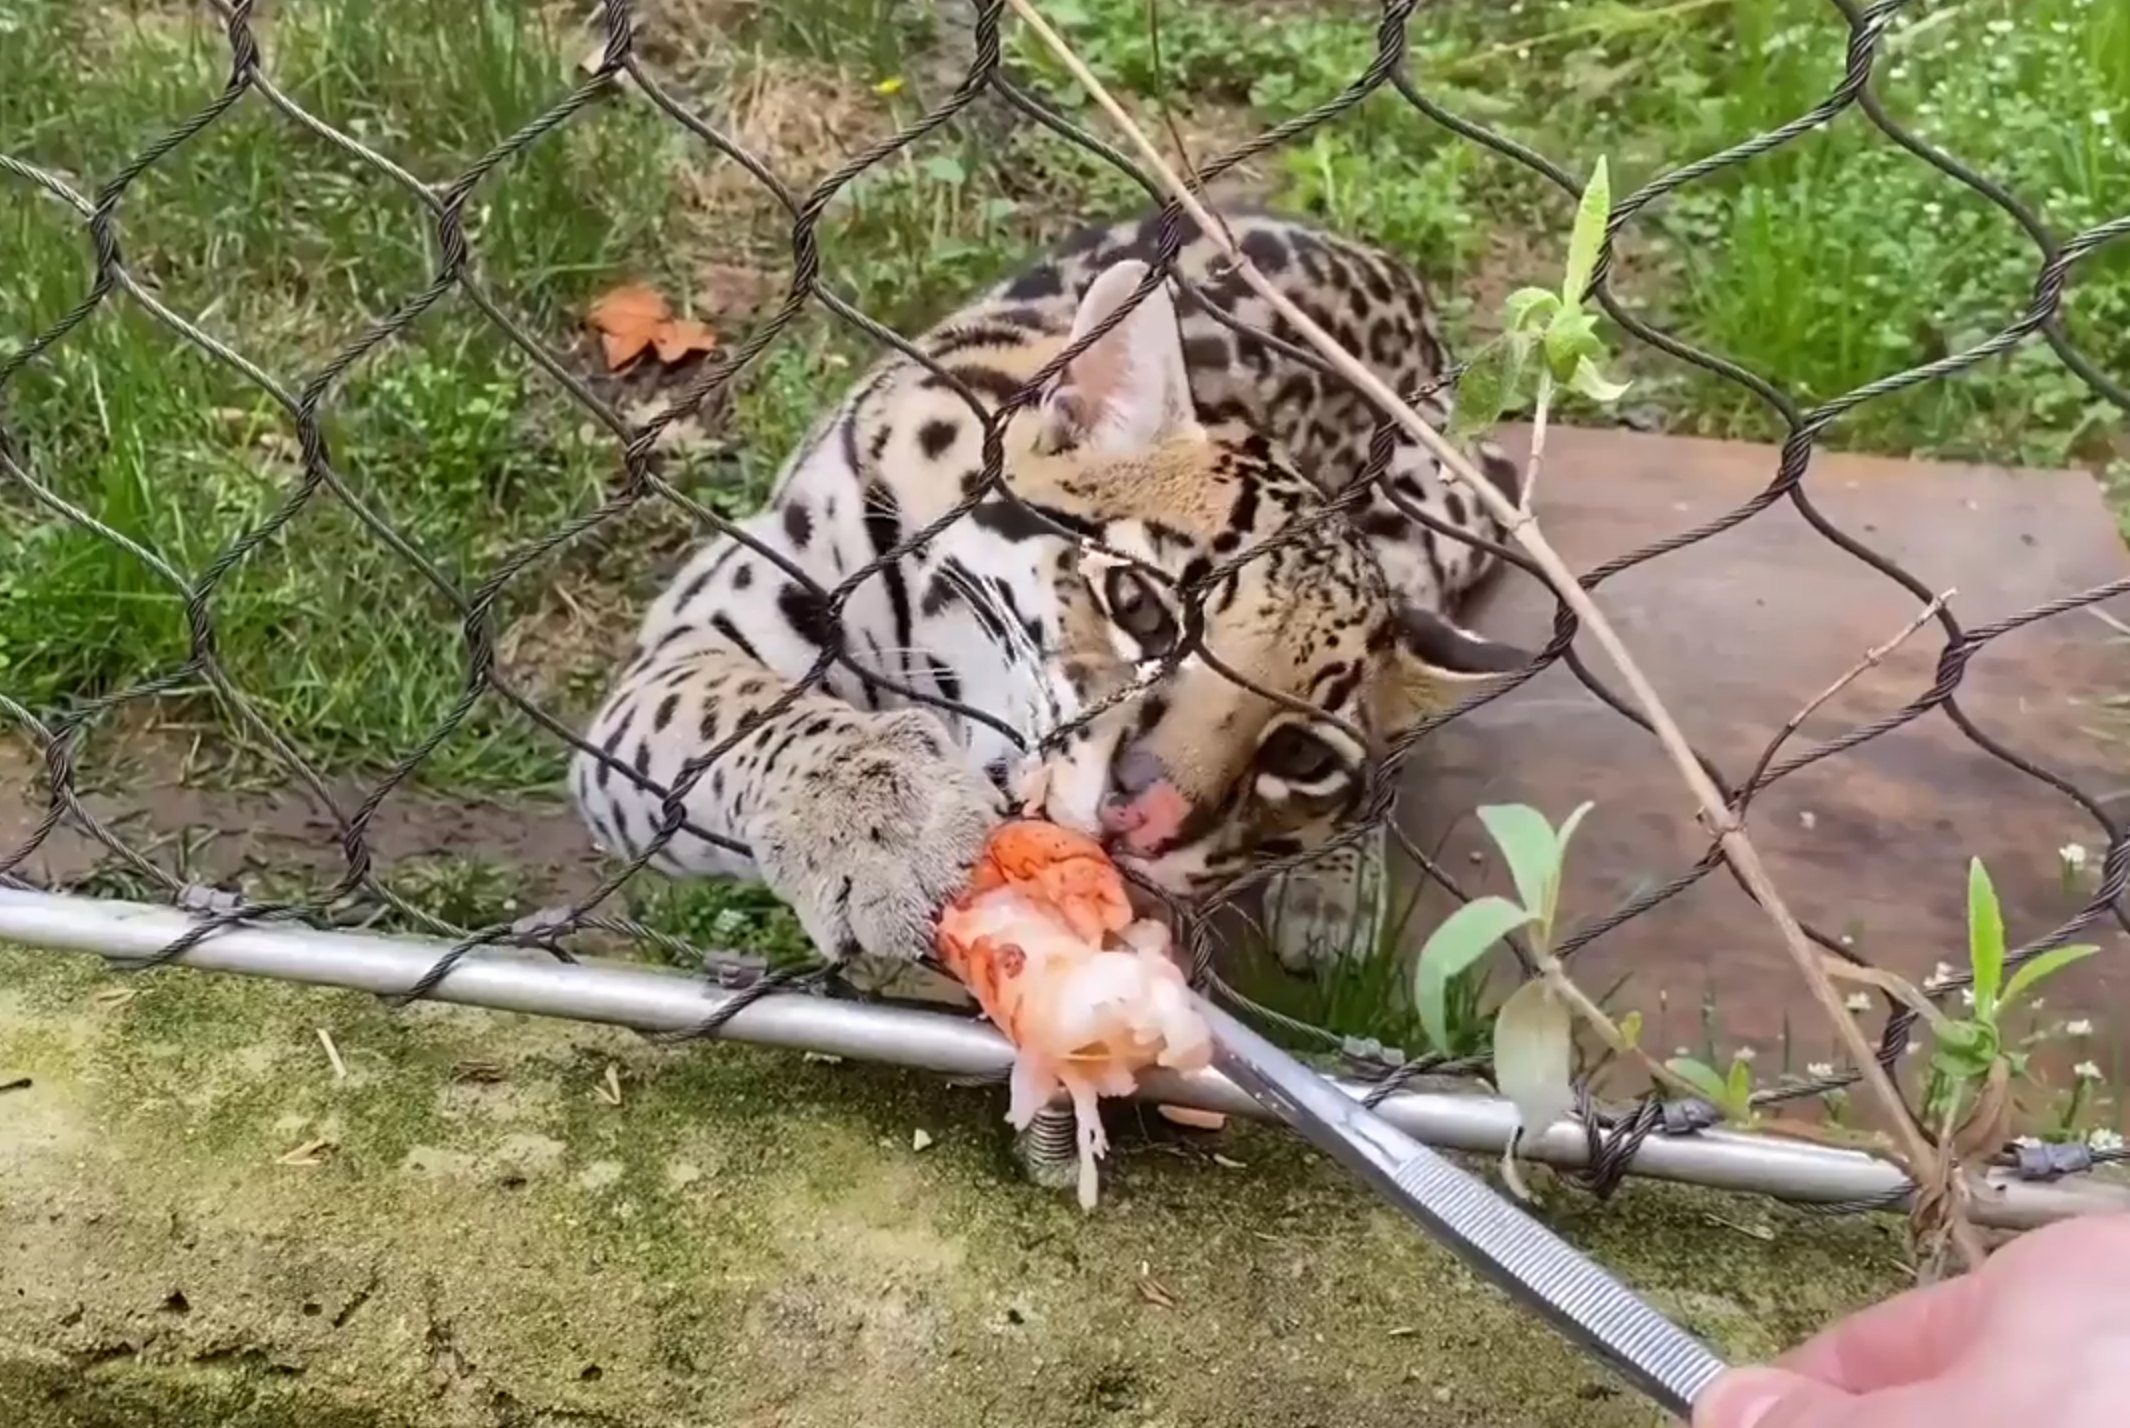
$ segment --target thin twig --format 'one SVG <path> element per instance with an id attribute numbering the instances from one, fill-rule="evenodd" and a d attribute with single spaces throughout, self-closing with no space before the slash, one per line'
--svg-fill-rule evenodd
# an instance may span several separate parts
<path id="1" fill-rule="evenodd" d="M 1516 509 L 1527 518 L 1532 514 L 1548 429 L 1548 417 L 1552 392 L 1552 372 L 1541 364 L 1536 386 L 1530 445 Z"/>
<path id="2" fill-rule="evenodd" d="M 1819 954 L 1780 895 L 1740 823 L 1610 623 L 1529 514 L 1504 497 L 1457 447 L 1419 416 L 1398 394 L 1319 326 L 1256 267 L 1101 82 L 1028 0 L 1007 0 L 1015 12 L 1048 47 L 1135 148 L 1173 198 L 1224 251 L 1231 271 L 1279 313 L 1320 356 L 1437 459 L 1445 476 L 1463 486 L 1529 554 L 1555 592 L 1603 648 L 1694 797 L 1726 860 L 1775 926 L 1785 948 L 1867 1084 L 1888 1111 L 1919 1183 L 1943 1183 L 1939 1156 L 1849 1014 Z M 1986 1258 L 1979 1238 L 1955 1205 L 1950 1232 L 1971 1267 Z"/>
<path id="3" fill-rule="evenodd" d="M 1852 683 L 1877 665 L 1942 611 L 1957 592 L 1955 588 L 1948 588 L 1928 603 L 1894 636 L 1867 652 L 1863 658 L 1823 691 L 1808 702 L 1787 721 L 1782 731 L 1783 739 L 1796 733 L 1807 719 Z"/>
<path id="4" fill-rule="evenodd" d="M 1176 154 L 1196 191 L 1203 191 L 1203 179 L 1167 100 L 1168 90 L 1162 46 L 1159 13 L 1159 0 L 1146 0 L 1147 31 L 1152 71 L 1157 83 L 1156 103 L 1164 128 Z"/>
<path id="5" fill-rule="evenodd" d="M 343 1081 L 347 1079 L 348 1072 L 345 1064 L 330 1033 L 325 1028 L 318 1028 L 316 1033 L 331 1066 L 336 1080 Z"/>

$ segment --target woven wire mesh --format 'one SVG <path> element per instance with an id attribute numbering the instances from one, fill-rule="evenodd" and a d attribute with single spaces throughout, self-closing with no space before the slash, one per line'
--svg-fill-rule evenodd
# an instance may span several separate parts
<path id="1" fill-rule="evenodd" d="M 498 600 L 561 549 L 645 506 L 664 504 L 701 532 L 728 535 L 815 592 L 832 638 L 807 676 L 788 688 L 772 715 L 837 668 L 914 701 L 941 702 L 864 666 L 841 646 L 840 615 L 866 585 L 1005 485 L 1002 424 L 1121 312 L 993 410 L 924 351 L 838 295 L 825 278 L 820 229 L 832 202 L 859 177 L 983 104 L 1001 103 L 1130 178 L 1161 211 L 1155 268 L 1165 271 L 1187 235 L 1181 209 L 1114 144 L 1035 96 L 1005 61 L 1003 0 L 980 0 L 970 8 L 970 55 L 959 81 L 938 105 L 800 192 L 667 84 L 646 59 L 631 4 L 610 0 L 599 7 L 600 48 L 577 86 L 447 182 L 428 182 L 391 161 L 372 143 L 311 113 L 271 80 L 254 3 L 219 7 L 229 60 L 226 87 L 92 188 L 0 149 L 0 178 L 15 195 L 71 209 L 93 258 L 94 284 L 60 320 L 0 352 L 0 473 L 12 497 L 123 547 L 183 600 L 191 655 L 157 676 L 53 710 L 32 709 L 0 692 L 0 713 L 40 751 L 47 803 L 24 842 L 0 851 L 0 884 L 23 887 L 31 858 L 62 825 L 92 837 L 145 882 L 198 916 L 192 931 L 141 966 L 161 965 L 234 922 L 325 921 L 350 897 L 367 897 L 453 943 L 408 998 L 430 993 L 458 960 L 484 945 L 529 945 L 568 960 L 573 936 L 595 930 L 699 959 L 716 955 L 611 910 L 608 901 L 681 831 L 736 847 L 684 819 L 687 792 L 749 732 L 745 724 L 698 754 L 664 799 L 658 837 L 586 896 L 512 921 L 463 928 L 409 900 L 379 876 L 371 837 L 378 813 L 486 701 L 503 701 L 551 736 L 642 785 L 644 776 L 548 711 L 505 672 L 497 651 Z M 515 160 L 626 87 L 706 156 L 736 164 L 789 216 L 791 281 L 783 300 L 743 340 L 718 351 L 655 416 L 632 421 L 482 282 L 469 238 L 469 211 Z M 123 220 L 137 181 L 160 166 L 184 164 L 187 144 L 241 106 L 263 106 L 398 187 L 425 214 L 437 259 L 433 275 L 299 385 L 286 385 L 161 299 L 129 263 Z M 671 426 L 716 401 L 808 312 L 820 312 L 930 370 L 968 402 L 986 430 L 984 477 L 954 509 L 828 588 L 669 480 L 658 448 Z M 601 501 L 464 585 L 344 478 L 327 426 L 337 390 L 350 371 L 454 294 L 469 303 L 612 441 L 614 474 Z M 7 420 L 9 385 L 109 304 L 135 303 L 171 336 L 242 376 L 286 416 L 301 464 L 275 509 L 196 573 L 187 573 L 87 510 Z M 433 728 L 355 801 L 343 799 L 227 671 L 217 649 L 216 598 L 248 558 L 325 503 L 339 503 L 458 614 L 464 687 Z M 1930 588 L 1815 507 L 1806 473 L 1824 435 L 1858 407 L 1960 373 L 2037 337 L 2102 401 L 2130 413 L 2130 393 L 2072 346 L 2062 319 L 2065 290 L 2079 262 L 2130 235 L 2130 216 L 2059 236 L 2005 189 L 1897 124 L 1872 93 L 1872 75 L 1900 0 L 1862 6 L 1836 0 L 1849 34 L 1843 77 L 1821 103 L 1779 127 L 1657 177 L 1612 205 L 1609 238 L 1682 187 L 1763 156 L 1853 109 L 1899 147 L 2009 215 L 2033 241 L 2033 286 L 2028 308 L 1989 339 L 1807 408 L 1744 367 L 1657 330 L 1614 295 L 1609 245 L 1590 295 L 1629 337 L 1732 384 L 1761 402 L 1786 431 L 1775 473 L 1756 497 L 1699 527 L 1606 562 L 1581 578 L 1586 590 L 1787 503 L 1832 544 L 1927 604 Z M 194 884 L 89 810 L 79 792 L 83 746 L 98 724 L 125 708 L 204 683 L 218 704 L 329 817 L 342 862 L 331 886 L 295 900 L 253 901 Z M 1881 718 L 1812 748 L 1790 749 L 1787 728 L 1741 773 L 1702 761 L 1742 819 L 1760 794 L 1800 771 L 1940 710 L 1974 745 L 2077 805 L 2106 844 L 2098 886 L 2078 913 L 2013 955 L 2015 965 L 2109 917 L 2130 928 L 2119 898 L 2130 877 L 2130 839 L 2105 804 L 1978 729 L 1961 710 L 1959 690 L 1972 658 L 2007 633 L 2130 592 L 2123 579 L 1972 629 L 1946 608 L 1932 618 L 1943 639 L 1931 686 Z M 1201 982 L 1247 1004 L 1214 967 L 1213 915 L 1248 892 L 1391 821 L 1413 752 L 1436 731 L 1558 662 L 1625 720 L 1647 721 L 1573 651 L 1578 621 L 1560 603 L 1551 641 L 1518 680 L 1400 731 L 1371 770 L 1360 814 L 1330 846 L 1265 863 L 1200 905 L 1173 907 Z M 1575 195 L 1582 181 L 1556 162 L 1445 108 L 1407 61 L 1418 0 L 1387 0 L 1375 24 L 1376 54 L 1339 94 L 1197 166 L 1204 183 L 1339 120 L 1372 95 L 1396 95 L 1418 115 Z M 1585 1105 L 1596 1189 L 1615 1185 L 1644 1136 L 1696 1132 L 1711 1116 L 1650 1100 L 1618 1114 Z M 1420 1074 L 1484 1069 L 1436 1057 L 1407 1060 L 1257 1008 L 1344 1053 L 1386 1095 Z M 1566 939 L 1564 957 L 1688 890 L 1725 865 L 1714 841 L 1697 861 Z M 765 974 L 734 963 L 721 975 L 752 994 L 825 980 L 818 966 Z M 1879 1055 L 1893 1070 L 1914 1029 L 1915 1014 L 1889 1001 Z M 1263 549 L 1258 547 L 1176 593 L 1186 606 Z M 1381 463 L 1315 519 L 1336 520 L 1383 474 Z M 1816 1095 L 1854 1080 L 1841 1074 L 1767 1095 Z M 1843 938 L 1808 926 L 1821 949 L 1855 959 Z M 1466 896 L 1442 869 L 1410 847 L 1416 861 L 1455 896 Z M 987 712 L 962 703 L 955 711 L 1027 742 Z M 710 1035 L 746 1002 L 742 997 L 693 1034 Z M 2028 1157 L 2035 1176 L 2082 1168 Z M 1198 617 L 1169 664 L 1192 653 Z M 1537 576 L 1519 550 L 1494 553 Z"/>

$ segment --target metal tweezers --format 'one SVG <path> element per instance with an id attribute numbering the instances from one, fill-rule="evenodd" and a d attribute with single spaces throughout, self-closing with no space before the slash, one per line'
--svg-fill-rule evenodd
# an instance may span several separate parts
<path id="1" fill-rule="evenodd" d="M 1199 1000 L 1216 1045 L 1215 1066 L 1275 1115 L 1365 1181 L 1466 1262 L 1681 1420 L 1689 1419 L 1696 1396 L 1727 1366 L 1701 1342 L 1686 1333 L 1583 1254 L 1470 1175 L 1370 1110 L 1203 997 Z"/>

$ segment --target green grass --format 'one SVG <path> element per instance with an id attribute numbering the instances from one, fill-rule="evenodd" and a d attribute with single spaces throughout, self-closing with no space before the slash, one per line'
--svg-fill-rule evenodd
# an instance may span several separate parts
<path id="1" fill-rule="evenodd" d="M 1806 405 L 1986 338 L 2026 305 L 2037 260 L 2015 223 L 1848 112 L 1825 130 L 1689 186 L 1643 213 L 1623 242 L 1617 286 L 1642 317 L 1767 377 Z M 1465 1 L 1424 7 L 1410 33 L 1414 81 L 1451 110 L 1538 149 L 1579 176 L 1605 155 L 1617 195 L 1804 113 L 1838 82 L 1845 31 L 1825 0 Z M 137 180 L 119 214 L 127 262 L 165 301 L 294 389 L 430 279 L 439 261 L 421 204 L 254 96 Z M 461 591 L 604 495 L 617 463 L 581 413 L 463 297 L 454 294 L 346 375 L 325 403 L 330 454 L 350 489 Z M 299 474 L 293 424 L 254 387 L 117 296 L 0 393 L 31 469 L 63 499 L 150 549 L 187 583 L 286 500 Z M 638 98 L 598 103 L 492 174 L 466 209 L 479 273 L 518 325 L 598 382 L 580 322 L 589 299 L 617 282 L 649 280 L 684 304 L 711 303 L 715 264 L 756 272 L 772 307 L 789 280 L 789 216 Z M 436 728 L 464 687 L 467 653 L 453 608 L 330 492 L 228 574 L 213 599 L 216 656 L 263 717 L 327 772 L 388 767 Z M 2022 196 L 2060 236 L 2130 209 L 2130 10 L 2106 0 L 1971 0 L 1917 10 L 1891 40 L 1877 83 L 1894 116 Z M 594 38 L 569 10 L 496 0 L 312 0 L 261 12 L 268 71 L 298 104 L 439 184 L 571 91 Z M 645 5 L 644 51 L 684 103 L 744 140 L 798 191 L 947 98 L 966 58 L 965 9 L 886 0 L 700 5 Z M 986 102 L 845 186 L 820 227 L 825 282 L 880 322 L 910 332 L 1085 218 L 1128 210 L 1139 190 L 1101 159 Z M 1406 253 L 1436 279 L 1454 337 L 1469 340 L 1509 288 L 1556 279 L 1571 198 L 1528 170 L 1445 131 L 1387 91 L 1251 165 L 1281 204 Z M 211 100 L 226 80 L 228 51 L 198 8 L 0 0 L 0 149 L 91 192 L 141 148 Z M 1151 117 L 1157 95 L 1199 159 L 1327 99 L 1363 70 L 1375 48 L 1372 6 L 1227 0 L 1161 0 L 1158 48 L 1142 0 L 1050 0 L 1045 9 L 1100 73 Z M 8 486 L 0 488 L 0 689 L 38 710 L 57 710 L 178 668 L 191 648 L 182 591 L 139 560 Z M 2115 490 L 2130 480 L 2122 423 L 2037 345 L 1852 415 L 1830 437 L 1846 448 L 2092 466 Z M 685 523 L 648 512 L 534 566 L 503 596 L 494 629 L 535 661 L 512 670 L 566 720 L 581 717 Z M 749 510 L 793 442 L 874 353 L 862 335 L 816 311 L 761 359 L 668 473 L 706 507 Z M 68 312 L 92 282 L 92 249 L 77 215 L 19 180 L 0 180 L 0 354 Z M 563 751 L 492 698 L 424 766 L 423 780 L 450 790 L 552 794 Z M 1755 398 L 1613 333 L 1638 411 L 1673 431 L 1766 438 L 1778 428 Z M 2130 374 L 2130 245 L 2117 244 L 2077 270 L 2066 327 L 2101 370 Z M 784 948 L 794 931 L 750 893 L 648 893 L 647 912 L 702 942 Z M 1356 1034 L 1411 1041 L 1372 958 L 1353 984 L 1274 992 Z M 1006 59 L 1020 81 L 1106 139 L 1115 137 L 1040 47 L 1012 29 Z M 159 712 L 249 745 L 200 685 L 165 697 Z M 639 382 L 608 389 L 626 411 L 657 395 Z"/>
<path id="2" fill-rule="evenodd" d="M 120 212 L 128 261 L 170 306 L 296 389 L 336 351 L 421 289 L 437 266 L 422 206 L 392 184 L 251 97 L 139 179 Z M 14 380 L 6 404 L 33 471 L 60 496 L 154 551 L 186 582 L 283 502 L 300 473 L 293 424 L 262 392 L 119 296 Z M 329 400 L 329 450 L 350 489 L 464 591 L 510 554 L 597 500 L 612 461 L 471 303 L 454 294 L 351 372 Z M 465 677 L 449 603 L 325 492 L 228 577 L 213 602 L 219 658 L 265 715 L 327 766 L 390 763 L 435 727 Z M 294 100 L 433 182 L 444 182 L 569 91 L 574 77 L 560 45 L 513 6 L 331 0 L 278 15 L 267 36 L 271 72 Z M 641 114 L 611 109 L 581 118 L 502 169 L 468 208 L 481 274 L 513 317 L 550 344 L 568 339 L 571 315 L 620 262 L 649 251 L 663 210 L 673 138 Z M 217 93 L 229 60 L 200 27 L 89 19 L 79 7 L 41 1 L 0 7 L 15 33 L 0 51 L 0 140 L 9 152 L 90 188 Z M 47 708 L 114 691 L 183 662 L 189 646 L 181 591 L 136 558 L 7 489 L 8 549 L 0 558 L 0 665 L 16 698 Z M 91 245 L 72 211 L 12 180 L 0 222 L 0 351 L 43 330 L 79 301 L 92 282 Z M 511 789 L 549 782 L 554 762 L 492 705 L 436 757 L 438 778 Z M 505 622 L 536 592 L 505 602 Z"/>

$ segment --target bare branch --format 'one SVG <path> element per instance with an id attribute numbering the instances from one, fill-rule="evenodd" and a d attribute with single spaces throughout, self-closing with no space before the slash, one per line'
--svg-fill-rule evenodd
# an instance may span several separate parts
<path id="1" fill-rule="evenodd" d="M 1847 1011 L 1822 958 L 1777 890 L 1738 818 L 1694 754 L 1688 741 L 1608 620 L 1543 534 L 1534 517 L 1496 490 L 1463 452 L 1423 419 L 1363 362 L 1347 351 L 1261 273 L 1070 45 L 1046 22 L 1031 0 L 1009 0 L 1010 5 L 1131 143 L 1176 202 L 1225 250 L 1230 270 L 1277 311 L 1311 347 L 1440 462 L 1444 476 L 1465 488 L 1530 555 L 1558 597 L 1569 606 L 1605 651 L 1696 800 L 1727 861 L 1778 930 L 1783 945 L 1875 1097 L 1888 1111 L 1919 1184 L 1947 1184 L 1940 1154 L 1915 1121 L 1899 1091 Z M 1954 1201 L 1950 1232 L 1969 1265 L 1980 1265 L 1986 1254 Z"/>
<path id="2" fill-rule="evenodd" d="M 1942 611 L 1957 592 L 1955 588 L 1948 588 L 1928 603 L 1893 637 L 1868 651 L 1864 657 L 1824 690 L 1807 703 L 1787 721 L 1777 742 L 1784 740 L 1798 731 L 1806 720 L 1857 679 L 1877 665 Z"/>

